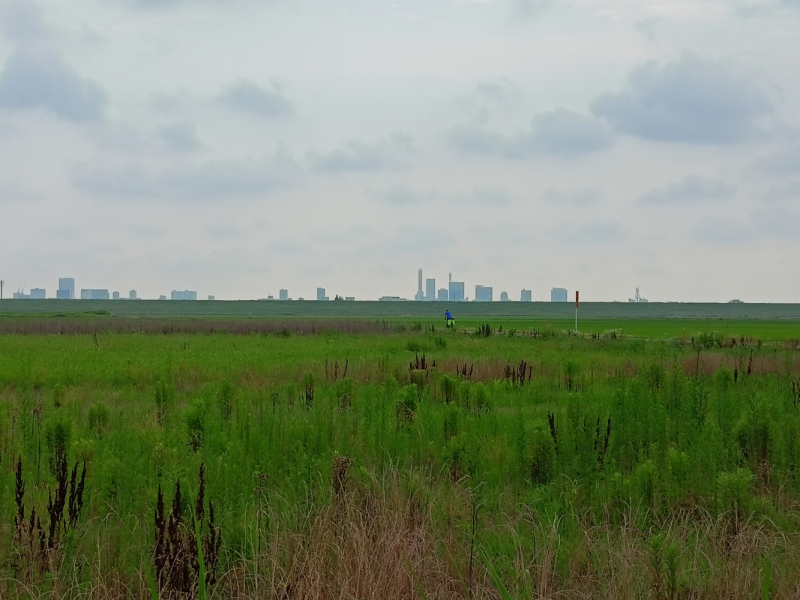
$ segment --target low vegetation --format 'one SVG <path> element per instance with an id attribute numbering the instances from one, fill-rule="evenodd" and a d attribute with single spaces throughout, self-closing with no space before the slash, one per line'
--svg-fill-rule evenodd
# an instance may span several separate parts
<path id="1" fill-rule="evenodd" d="M 164 330 L 164 324 L 114 332 L 99 329 L 0 335 L 0 598 L 653 598 L 787 598 L 800 596 L 800 354 L 794 341 L 764 342 L 749 334 L 694 332 L 667 340 L 632 339 L 616 329 L 585 336 L 561 332 L 546 324 L 505 329 L 499 321 L 449 333 L 426 324 L 369 322 L 365 327 L 290 325 L 221 330 L 202 326 Z"/>

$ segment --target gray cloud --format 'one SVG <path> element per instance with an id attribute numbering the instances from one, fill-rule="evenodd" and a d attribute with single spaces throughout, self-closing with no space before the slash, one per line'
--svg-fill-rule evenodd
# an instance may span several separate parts
<path id="1" fill-rule="evenodd" d="M 230 109 L 264 118 L 271 118 L 290 115 L 292 111 L 291 103 L 284 96 L 279 87 L 274 84 L 272 89 L 263 88 L 250 81 L 240 80 L 228 88 L 218 99 L 220 103 Z"/>
<path id="2" fill-rule="evenodd" d="M 598 188 L 586 188 L 566 191 L 553 188 L 547 188 L 541 195 L 541 199 L 549 203 L 570 206 L 587 206 L 599 202 L 603 196 L 603 191 Z"/>
<path id="3" fill-rule="evenodd" d="M 41 41 L 46 37 L 42 14 L 38 7 L 34 4 L 20 0 L 13 0 L 0 5 L 0 32 L 11 41 L 18 44 L 28 44 Z"/>
<path id="4" fill-rule="evenodd" d="M 339 172 L 356 171 L 374 171 L 386 169 L 408 167 L 415 150 L 412 138 L 401 134 L 396 134 L 387 140 L 383 140 L 369 144 L 354 140 L 337 149 L 325 154 L 320 154 L 313 150 L 308 153 L 308 161 L 312 168 L 319 171 Z"/>
<path id="5" fill-rule="evenodd" d="M 701 220 L 690 229 L 690 237 L 696 241 L 704 243 L 715 244 L 734 245 L 748 242 L 754 239 L 758 234 L 752 223 L 748 223 L 723 217 L 724 218 L 709 218 Z"/>
<path id="6" fill-rule="evenodd" d="M 640 202 L 647 204 L 671 204 L 691 202 L 724 200 L 736 194 L 736 187 L 717 179 L 708 179 L 698 175 L 688 175 L 679 181 L 651 189 L 640 197 Z"/>
<path id="7" fill-rule="evenodd" d="M 519 88 L 506 78 L 497 79 L 480 82 L 471 93 L 462 98 L 458 103 L 465 110 L 480 124 L 486 123 L 494 112 L 508 112 L 519 104 L 523 96 Z"/>
<path id="8" fill-rule="evenodd" d="M 563 223 L 554 229 L 553 236 L 558 241 L 571 244 L 576 243 L 599 244 L 605 244 L 623 241 L 627 237 L 627 233 L 623 227 L 617 222 L 613 221 L 594 221 L 585 223 Z"/>
<path id="9" fill-rule="evenodd" d="M 415 191 L 405 184 L 395 184 L 384 190 L 370 191 L 370 195 L 376 200 L 390 204 L 399 205 L 409 205 L 429 203 L 444 203 L 498 206 L 506 205 L 510 202 L 511 196 L 508 191 L 502 188 L 477 186 L 467 192 L 454 192 L 448 193 L 437 190 Z"/>
<path id="10" fill-rule="evenodd" d="M 527 21 L 537 19 L 553 7 L 553 0 L 515 0 L 513 6 L 513 17 L 517 20 Z"/>
<path id="11" fill-rule="evenodd" d="M 759 170 L 765 171 L 770 173 L 791 175 L 796 174 L 800 174 L 800 143 L 784 150 L 776 153 L 757 161 L 756 166 Z"/>
<path id="12" fill-rule="evenodd" d="M 190 166 L 155 170 L 136 164 L 121 168 L 110 168 L 84 165 L 74 170 L 72 178 L 73 185 L 82 190 L 103 196 L 193 200 L 208 200 L 249 196 L 284 187 L 294 179 L 299 169 L 291 159 L 280 154 L 263 160 L 207 162 Z"/>
<path id="13" fill-rule="evenodd" d="M 585 115 L 563 108 L 539 114 L 533 118 L 530 129 L 507 136 L 481 128 L 472 128 L 468 127 L 456 129 L 449 136 L 449 144 L 461 153 L 498 155 L 508 158 L 522 159 L 535 154 L 548 154 L 564 157 L 571 157 L 599 151 L 608 148 L 612 142 L 611 134 L 605 124 Z"/>
<path id="14" fill-rule="evenodd" d="M 773 206 L 755 211 L 752 216 L 753 222 L 768 235 L 790 239 L 796 239 L 800 238 L 800 214 L 796 211 L 792 211 L 784 207 Z"/>
<path id="15" fill-rule="evenodd" d="M 592 111 L 596 116 L 605 118 L 617 131 L 651 140 L 703 144 L 730 144 L 744 140 L 758 131 L 757 118 L 770 112 L 772 107 L 766 96 L 748 80 L 736 74 L 724 64 L 700 59 L 692 54 L 684 54 L 679 60 L 661 67 L 654 62 L 649 62 L 635 69 L 629 77 L 627 88 L 620 92 L 603 94 L 593 102 Z"/>
<path id="16" fill-rule="evenodd" d="M 181 152 L 191 152 L 199 149 L 203 146 L 197 135 L 195 127 L 189 123 L 174 123 L 174 124 L 163 127 L 158 130 L 158 136 L 161 140 L 168 148 Z"/>
<path id="17" fill-rule="evenodd" d="M 745 18 L 760 17 L 767 17 L 775 15 L 779 13 L 784 9 L 800 9 L 800 0 L 737 0 L 733 3 L 735 12 L 740 16 Z"/>
<path id="18" fill-rule="evenodd" d="M 655 42 L 656 32 L 663 20 L 663 19 L 655 17 L 651 17 L 638 20 L 633 24 L 635 28 L 648 42 Z"/>
<path id="19" fill-rule="evenodd" d="M 771 186 L 763 195 L 763 199 L 770 202 L 785 200 L 791 200 L 800 199 L 800 181 L 795 181 L 782 186 Z"/>
<path id="20" fill-rule="evenodd" d="M 41 195 L 24 189 L 15 181 L 0 181 L 0 204 L 6 201 L 18 202 L 22 202 L 41 199 Z"/>
<path id="21" fill-rule="evenodd" d="M 80 77 L 57 53 L 48 50 L 20 48 L 14 51 L 6 62 L 0 78 L 0 107 L 10 110 L 49 109 L 61 118 L 76 122 L 82 122 L 102 120 L 107 98 L 98 85 L 91 81 Z"/>

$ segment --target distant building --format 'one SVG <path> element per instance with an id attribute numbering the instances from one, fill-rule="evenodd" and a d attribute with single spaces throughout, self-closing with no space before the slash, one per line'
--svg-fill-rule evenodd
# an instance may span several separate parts
<path id="1" fill-rule="evenodd" d="M 552 288 L 551 293 L 551 302 L 568 302 L 568 293 L 566 289 L 562 288 Z"/>
<path id="2" fill-rule="evenodd" d="M 744 303 L 742 300 L 738 299 L 733 299 L 728 302 L 728 303 L 733 304 L 740 304 Z M 31 293 L 33 293 L 33 290 L 31 290 Z"/>
<path id="3" fill-rule="evenodd" d="M 464 287 L 464 282 L 457 282 L 451 281 L 449 284 L 448 301 L 453 302 L 461 302 L 465 300 Z"/>
<path id="4" fill-rule="evenodd" d="M 171 293 L 171 300 L 182 300 L 197 301 L 197 292 L 188 290 L 180 291 L 173 290 Z"/>
<path id="5" fill-rule="evenodd" d="M 493 300 L 492 296 L 493 292 L 493 288 L 488 286 L 476 285 L 475 288 L 475 302 L 490 302 Z"/>
<path id="6" fill-rule="evenodd" d="M 117 300 L 121 299 L 120 298 L 120 294 L 118 291 L 114 291 L 112 295 L 112 299 Z"/>
<path id="7" fill-rule="evenodd" d="M 289 300 L 288 294 L 288 290 L 284 289 L 280 289 L 282 290 L 279 290 L 279 300 L 284 301 Z"/>
<path id="8" fill-rule="evenodd" d="M 532 300 L 532 294 L 531 290 L 529 290 L 523 289 L 522 291 L 521 289 L 521 294 L 520 301 L 523 302 L 531 302 Z"/>
<path id="9" fill-rule="evenodd" d="M 439 301 L 448 301 L 449 297 L 449 293 L 448 289 L 444 288 L 438 290 L 438 294 L 437 299 Z"/>
<path id="10" fill-rule="evenodd" d="M 81 300 L 109 300 L 110 296 L 107 289 L 81 289 Z"/>
<path id="11" fill-rule="evenodd" d="M 59 287 L 55 297 L 58 299 L 75 299 L 75 282 L 74 278 L 59 278 Z"/>
<path id="12" fill-rule="evenodd" d="M 164 295 L 160 295 L 158 299 L 159 300 L 166 300 L 166 296 Z"/>
<path id="13" fill-rule="evenodd" d="M 355 301 L 355 297 L 345 297 L 345 301 Z"/>
<path id="14" fill-rule="evenodd" d="M 509 301 L 509 297 L 507 292 L 503 291 L 500 298 L 501 302 L 507 302 Z"/>
<path id="15" fill-rule="evenodd" d="M 30 291 L 30 299 L 37 299 L 41 300 L 46 299 L 46 290 L 39 288 L 32 288 Z"/>
<path id="16" fill-rule="evenodd" d="M 330 299 L 326 296 L 326 290 L 327 289 L 318 287 L 316 297 L 317 301 L 326 301 Z"/>
<path id="17" fill-rule="evenodd" d="M 384 296 L 379 298 L 379 301 L 406 301 L 406 299 L 398 296 Z"/>
<path id="18" fill-rule="evenodd" d="M 423 272 L 421 268 L 418 271 L 418 290 L 415 296 L 415 301 L 420 301 L 424 300 L 423 285 Z"/>
<path id="19" fill-rule="evenodd" d="M 137 292 L 136 290 L 130 290 L 129 293 L 128 299 L 131 300 L 136 300 L 138 299 Z"/>
<path id="20" fill-rule="evenodd" d="M 207 300 L 210 301 L 215 301 L 215 296 L 213 295 L 208 295 Z"/>
<path id="21" fill-rule="evenodd" d="M 646 299 L 641 297 L 640 294 L 638 286 L 636 289 L 635 296 L 633 299 L 629 298 L 629 303 L 646 303 L 649 301 Z"/>
<path id="22" fill-rule="evenodd" d="M 31 299 L 31 298 L 30 294 L 26 294 L 22 292 L 15 292 L 11 295 L 13 299 Z"/>
<path id="23" fill-rule="evenodd" d="M 436 298 L 436 288 L 435 279 L 426 279 L 425 284 L 426 284 L 425 299 L 427 301 L 434 301 Z"/>

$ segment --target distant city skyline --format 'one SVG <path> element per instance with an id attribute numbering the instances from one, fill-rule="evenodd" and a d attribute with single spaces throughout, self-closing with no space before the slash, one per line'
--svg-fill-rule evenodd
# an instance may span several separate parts
<path id="1" fill-rule="evenodd" d="M 417 271 L 417 293 L 412 297 L 414 301 L 462 302 L 466 301 L 489 302 L 569 302 L 569 293 L 576 293 L 565 288 L 555 287 L 550 289 L 547 297 L 534 297 L 531 289 L 521 288 L 518 301 L 506 289 L 494 294 L 495 286 L 475 284 L 475 294 L 471 299 L 464 294 L 465 282 L 452 281 L 452 273 L 448 273 L 448 287 L 436 289 L 436 278 L 424 278 L 424 270 L 420 267 Z M 126 299 L 131 300 L 149 299 L 133 289 L 129 290 L 127 298 L 121 292 L 107 288 L 80 288 L 80 295 L 76 296 L 76 277 L 59 277 L 58 288 L 55 293 L 48 296 L 45 288 L 31 288 L 28 294 L 24 293 L 22 286 L 12 295 L 12 299 L 49 299 L 116 300 Z M 375 297 L 359 297 L 343 293 L 336 293 L 335 296 L 342 300 L 373 300 L 412 300 L 404 295 L 389 295 L 385 294 Z M 194 290 L 179 290 L 173 289 L 170 293 L 169 300 L 195 301 L 203 295 Z M 289 289 L 281 288 L 277 299 L 270 295 L 266 298 L 262 295 L 257 298 L 242 298 L 220 297 L 219 300 L 266 300 L 291 301 Z M 331 301 L 325 287 L 317 287 L 315 301 Z M 635 287 L 635 298 L 628 298 L 628 302 L 649 302 L 639 295 L 639 287 Z M 606 301 L 619 302 L 625 300 L 617 298 L 611 300 L 587 299 L 584 291 L 584 301 Z M 165 300 L 169 297 L 161 293 L 151 299 Z M 217 295 L 208 294 L 207 300 L 212 301 L 217 299 Z M 745 302 L 737 298 L 733 300 L 729 299 L 720 302 Z M 304 300 L 303 296 L 299 296 L 296 300 Z"/>

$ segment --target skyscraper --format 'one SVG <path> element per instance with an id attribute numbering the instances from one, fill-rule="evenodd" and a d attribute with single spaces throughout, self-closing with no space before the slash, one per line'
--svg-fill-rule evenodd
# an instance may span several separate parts
<path id="1" fill-rule="evenodd" d="M 59 288 L 55 296 L 59 299 L 75 299 L 75 282 L 74 278 L 59 278 Z"/>
<path id="2" fill-rule="evenodd" d="M 197 292 L 188 290 L 180 291 L 173 290 L 171 293 L 171 300 L 188 300 L 197 301 Z"/>
<path id="3" fill-rule="evenodd" d="M 437 300 L 440 301 L 448 301 L 449 297 L 449 292 L 447 288 L 443 288 L 438 290 L 438 295 Z"/>
<path id="4" fill-rule="evenodd" d="M 109 300 L 110 296 L 107 289 L 81 289 L 81 300 Z"/>
<path id="5" fill-rule="evenodd" d="M 426 282 L 425 301 L 434 301 L 436 298 L 436 292 L 435 279 L 426 279 L 425 284 Z"/>
<path id="6" fill-rule="evenodd" d="M 326 290 L 327 289 L 318 287 L 317 290 L 317 301 L 324 301 L 328 299 L 325 294 L 326 294 Z"/>
<path id="7" fill-rule="evenodd" d="M 459 302 L 464 301 L 465 297 L 464 292 L 464 282 L 458 282 L 450 281 L 449 286 L 448 296 L 449 301 L 454 302 Z"/>
<path id="8" fill-rule="evenodd" d="M 532 300 L 532 295 L 531 290 L 522 289 L 521 292 L 520 302 L 531 302 Z"/>
<path id="9" fill-rule="evenodd" d="M 418 271 L 418 290 L 414 300 L 419 301 L 424 300 L 423 287 L 423 272 L 421 268 Z"/>
<path id="10" fill-rule="evenodd" d="M 288 300 L 288 290 L 282 288 L 279 292 L 279 300 L 284 301 Z"/>
<path id="11" fill-rule="evenodd" d="M 567 298 L 568 294 L 567 290 L 563 288 L 552 288 L 551 293 L 551 302 L 567 302 L 568 300 Z"/>
<path id="12" fill-rule="evenodd" d="M 475 301 L 480 302 L 491 302 L 493 299 L 493 288 L 488 286 L 476 285 L 475 288 Z"/>

